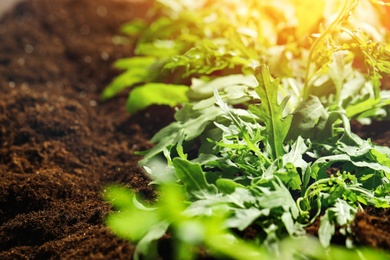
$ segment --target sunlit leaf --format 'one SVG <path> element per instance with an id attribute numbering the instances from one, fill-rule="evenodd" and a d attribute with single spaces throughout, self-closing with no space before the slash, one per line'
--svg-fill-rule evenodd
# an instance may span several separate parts
<path id="1" fill-rule="evenodd" d="M 259 85 L 256 89 L 262 103 L 256 106 L 251 106 L 250 109 L 264 121 L 267 128 L 268 136 L 268 140 L 273 150 L 274 159 L 283 155 L 284 151 L 284 141 L 290 128 L 292 117 L 290 116 L 283 117 L 283 111 L 287 103 L 288 99 L 284 99 L 280 105 L 278 102 L 278 98 L 279 80 L 277 79 L 273 80 L 270 74 L 269 70 L 266 66 L 262 66 L 257 69 L 255 75 L 258 81 Z"/>
<path id="2" fill-rule="evenodd" d="M 175 106 L 184 103 L 188 101 L 186 94 L 188 90 L 188 86 L 178 85 L 170 85 L 158 83 L 148 83 L 134 89 L 130 92 L 126 107 L 130 113 L 134 113 L 147 107 L 153 104 Z"/>

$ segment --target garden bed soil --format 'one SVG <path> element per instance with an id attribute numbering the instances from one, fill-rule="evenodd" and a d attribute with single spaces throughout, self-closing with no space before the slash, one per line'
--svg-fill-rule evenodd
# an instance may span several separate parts
<path id="1" fill-rule="evenodd" d="M 103 89 L 118 72 L 111 65 L 117 58 L 132 56 L 132 47 L 128 45 L 115 45 L 112 40 L 121 24 L 145 13 L 149 4 L 142 1 L 106 0 L 29 0 L 19 4 L 0 19 L 0 259 L 130 259 L 134 248 L 131 244 L 114 236 L 104 224 L 104 218 L 112 209 L 101 197 L 108 184 L 122 184 L 132 188 L 148 199 L 153 199 L 155 194 L 142 170 L 136 166 L 140 157 L 134 155 L 134 151 L 150 148 L 149 140 L 156 131 L 173 120 L 171 107 L 152 107 L 132 117 L 125 109 L 126 92 L 107 102 L 100 101 L 100 94 Z M 355 240 L 357 244 L 383 249 L 390 248 L 389 210 L 367 209 L 359 214 L 353 229 L 356 235 Z M 390 123 L 375 123 L 374 127 L 357 125 L 353 127 L 362 135 L 382 145 L 390 145 Z M 316 234 L 318 228 L 314 225 L 308 229 L 309 233 Z"/>

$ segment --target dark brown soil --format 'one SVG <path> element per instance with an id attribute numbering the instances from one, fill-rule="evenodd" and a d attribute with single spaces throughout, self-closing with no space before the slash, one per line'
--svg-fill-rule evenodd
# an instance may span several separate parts
<path id="1" fill-rule="evenodd" d="M 0 259 L 130 259 L 133 252 L 133 245 L 115 237 L 104 225 L 104 218 L 111 208 L 103 201 L 102 194 L 105 187 L 113 183 L 121 183 L 133 188 L 148 198 L 153 198 L 154 192 L 148 185 L 148 179 L 137 166 L 138 157 L 133 152 L 151 147 L 147 140 L 160 128 L 172 120 L 172 110 L 165 107 L 152 108 L 136 116 L 130 116 L 124 109 L 126 93 L 104 103 L 99 100 L 100 92 L 118 72 L 112 68 L 112 61 L 132 54 L 132 46 L 114 45 L 112 39 L 121 24 L 144 14 L 149 6 L 141 1 L 107 0 L 30 0 L 22 3 L 0 21 Z M 390 248 L 390 238 L 389 211 L 379 210 L 367 210 L 358 216 L 355 228 L 357 242 L 371 247 Z M 385 145 L 390 145 L 390 124 L 381 123 L 374 128 L 357 127 L 362 133 Z"/>

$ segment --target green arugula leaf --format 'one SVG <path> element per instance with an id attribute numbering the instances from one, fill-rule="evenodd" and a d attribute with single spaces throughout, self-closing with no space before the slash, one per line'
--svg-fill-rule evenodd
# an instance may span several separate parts
<path id="1" fill-rule="evenodd" d="M 275 175 L 279 177 L 282 181 L 282 182 L 286 184 L 287 187 L 293 190 L 300 190 L 302 182 L 300 176 L 295 167 L 292 163 L 287 163 L 287 165 L 285 167 L 285 172 L 280 171 L 276 172 L 275 171 Z"/>
<path id="2" fill-rule="evenodd" d="M 102 99 L 109 99 L 113 97 L 126 88 L 128 88 L 140 83 L 143 83 L 151 80 L 149 73 L 149 68 L 152 64 L 156 62 L 156 57 L 133 57 L 131 58 L 121 59 L 115 62 L 114 66 L 119 69 L 126 69 L 126 71 L 118 76 L 106 87 L 102 93 Z"/>
<path id="3" fill-rule="evenodd" d="M 310 142 L 306 140 L 306 144 L 305 141 L 302 137 L 298 136 L 296 140 L 292 145 L 290 151 L 284 154 L 282 158 L 283 164 L 284 165 L 291 164 L 295 167 L 299 168 L 303 171 L 302 172 L 306 171 L 306 170 L 308 166 L 308 162 L 303 159 L 303 155 L 308 151 L 309 147 L 307 146 L 311 144 Z"/>
<path id="4" fill-rule="evenodd" d="M 321 217 L 320 221 L 320 225 L 318 233 L 319 235 L 319 239 L 321 243 L 324 247 L 329 247 L 331 239 L 334 234 L 336 230 L 335 225 L 337 224 L 341 226 L 344 226 L 352 222 L 357 211 L 358 210 L 354 208 L 341 199 L 337 199 L 337 200 L 334 206 L 329 208 L 325 211 L 325 214 Z"/>
<path id="5" fill-rule="evenodd" d="M 270 180 L 266 181 L 262 180 L 253 184 L 252 183 L 253 189 L 256 193 L 257 202 L 261 208 L 276 208 L 280 207 L 285 209 L 285 211 L 289 211 L 292 215 L 295 220 L 299 215 L 297 205 L 292 197 L 290 192 L 283 183 L 278 177 L 274 177 Z"/>
<path id="6" fill-rule="evenodd" d="M 201 79 L 195 79 L 197 78 L 192 79 L 192 83 L 191 88 L 188 93 L 189 98 L 192 100 L 200 100 L 208 98 L 213 96 L 216 89 L 220 92 L 228 89 L 235 90 L 241 86 L 245 86 L 249 87 L 253 89 L 258 85 L 254 76 L 250 75 L 234 74 L 235 75 L 230 75 L 216 78 L 209 81 L 205 81 Z M 229 100 L 238 98 L 234 96 L 233 97 L 229 96 Z"/>
<path id="7" fill-rule="evenodd" d="M 376 196 L 379 197 L 384 197 L 389 196 L 390 192 L 390 182 L 386 182 L 388 183 L 385 183 L 376 187 L 375 191 L 374 191 Z M 390 207 L 390 204 L 388 203 L 387 207 L 383 207 L 386 208 Z"/>
<path id="8" fill-rule="evenodd" d="M 143 208 L 138 207 L 138 203 L 134 203 L 135 199 L 135 195 L 128 191 L 122 188 L 118 187 L 112 187 L 106 191 L 105 196 L 106 200 L 111 202 L 118 207 L 121 211 L 114 214 L 109 215 L 106 220 L 106 222 L 117 235 L 125 239 L 128 239 L 132 241 L 139 241 L 148 231 L 150 227 L 157 224 L 160 220 L 159 213 L 157 209 L 144 210 L 147 208 L 141 207 Z M 129 222 L 128 219 L 131 219 L 136 222 Z M 137 225 L 133 225 L 132 223 L 138 223 Z"/>
<path id="9" fill-rule="evenodd" d="M 149 106 L 153 104 L 174 106 L 188 102 L 186 94 L 188 87 L 183 85 L 173 85 L 158 83 L 149 83 L 135 88 L 130 92 L 129 97 L 127 101 L 127 110 L 132 114 Z"/>
<path id="10" fill-rule="evenodd" d="M 292 118 L 291 114 L 285 117 L 282 114 L 288 100 L 288 96 L 278 105 L 278 97 L 279 79 L 272 80 L 268 67 L 264 66 L 256 69 L 255 75 L 260 85 L 256 89 L 262 103 L 259 105 L 251 105 L 250 110 L 261 118 L 264 122 L 266 126 L 266 130 L 268 135 L 267 139 L 272 149 L 273 158 L 275 159 L 282 156 L 284 153 L 284 141 L 287 135 L 291 125 Z"/>
<path id="11" fill-rule="evenodd" d="M 318 231 L 319 238 L 321 245 L 325 247 L 329 247 L 331 239 L 335 232 L 335 227 L 332 222 L 333 215 L 332 214 L 333 212 L 329 210 L 327 210 L 323 217 L 321 217 L 319 230 Z"/>
<path id="12" fill-rule="evenodd" d="M 190 196 L 195 198 L 206 197 L 210 194 L 217 194 L 217 186 L 207 183 L 205 176 L 205 174 L 201 168 L 199 164 L 192 163 L 184 159 L 180 158 L 173 159 L 173 164 L 175 168 L 178 179 L 182 181 L 184 185 L 187 192 Z"/>
<path id="13" fill-rule="evenodd" d="M 220 191 L 224 194 L 230 194 L 234 192 L 236 188 L 245 186 L 241 185 L 233 180 L 230 179 L 220 178 L 216 180 L 216 185 Z"/>
<path id="14" fill-rule="evenodd" d="M 311 140 L 318 140 L 319 137 L 324 135 L 323 133 L 329 116 L 323 105 L 318 98 L 319 97 L 311 96 L 308 99 L 300 103 L 293 113 L 292 116 L 292 120 L 287 137 L 287 139 L 292 140 L 296 140 L 300 136 L 304 138 L 308 138 Z"/>
<path id="15" fill-rule="evenodd" d="M 176 121 L 162 129 L 151 139 L 151 143 L 157 143 L 154 147 L 147 152 L 144 157 L 139 163 L 142 167 L 148 164 L 152 158 L 166 150 L 167 148 L 176 145 L 183 134 L 184 136 L 184 141 L 190 141 L 203 134 L 205 130 L 209 128 L 223 113 L 218 107 L 212 107 L 206 110 L 194 110 L 192 104 L 185 104 L 185 106 L 176 113 L 175 116 Z"/>
<path id="16" fill-rule="evenodd" d="M 154 225 L 146 227 L 147 229 L 147 233 L 141 238 L 137 244 L 134 254 L 134 259 L 136 260 L 143 259 L 145 258 L 140 258 L 141 255 L 148 256 L 149 259 L 155 259 L 159 257 L 158 250 L 158 240 L 162 238 L 166 233 L 167 232 L 170 225 L 170 223 L 166 221 L 160 221 Z M 130 219 L 135 220 L 132 215 Z M 134 226 L 138 224 L 132 224 Z M 134 222 L 137 223 L 139 222 Z"/>

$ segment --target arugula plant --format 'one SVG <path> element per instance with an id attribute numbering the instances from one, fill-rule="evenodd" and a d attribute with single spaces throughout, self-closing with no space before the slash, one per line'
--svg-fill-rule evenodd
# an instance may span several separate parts
<path id="1" fill-rule="evenodd" d="M 354 248 L 352 228 L 355 214 L 366 207 L 390 208 L 390 149 L 376 145 L 355 135 L 350 128 L 350 119 L 380 119 L 388 116 L 390 97 L 388 91 L 380 89 L 380 78 L 389 74 L 388 45 L 375 41 L 370 32 L 353 30 L 352 13 L 359 7 L 356 0 L 345 1 L 335 19 L 317 35 L 313 42 L 303 42 L 298 40 L 312 31 L 323 17 L 323 6 L 314 12 L 310 22 L 300 27 L 290 20 L 303 21 L 303 6 L 311 1 L 296 2 L 286 0 L 286 4 L 231 0 L 221 7 L 220 1 L 160 1 L 158 6 L 165 15 L 157 18 L 154 23 L 140 34 L 135 57 L 117 62 L 131 77 L 120 75 L 104 93 L 108 99 L 125 88 L 139 85 L 130 94 L 128 108 L 132 113 L 154 102 L 172 105 L 184 103 L 175 115 L 175 121 L 161 130 L 150 140 L 157 145 L 143 153 L 144 157 L 140 162 L 152 179 L 151 183 L 161 188 L 161 196 L 154 208 L 147 208 L 132 194 L 114 187 L 106 196 L 121 212 L 110 215 L 107 223 L 120 236 L 138 243 L 135 257 L 157 258 L 158 240 L 168 233 L 173 238 L 175 259 L 192 258 L 201 249 L 216 257 L 242 259 L 274 258 L 292 251 L 284 245 L 295 244 L 288 239 L 307 239 L 304 230 L 319 218 L 318 244 L 311 242 L 316 249 L 304 256 L 299 256 L 298 250 L 292 253 L 292 259 L 311 257 L 322 259 L 340 258 L 346 254 L 362 254 L 358 249 L 348 252 L 332 248 L 325 254 L 336 231 L 345 236 L 347 247 Z M 257 230 L 254 241 L 244 241 L 237 235 L 249 229 Z M 133 35 L 144 25 L 126 25 L 126 30 Z M 282 18 L 277 21 L 269 15 L 269 10 L 277 12 Z M 165 99 L 154 96 L 160 87 Z M 285 35 L 292 27 L 294 32 L 290 38 Z M 231 8 L 235 8 L 239 11 L 232 15 Z M 387 257 L 379 253 L 376 257 Z"/>
<path id="2" fill-rule="evenodd" d="M 158 259 L 158 240 L 167 232 L 172 233 L 173 250 L 171 259 L 196 259 L 200 249 L 216 258 L 227 259 L 302 259 L 306 258 L 313 259 L 343 259 L 347 258 L 362 259 L 388 259 L 388 254 L 366 248 L 351 250 L 335 246 L 324 248 L 317 240 L 310 237 L 304 236 L 282 240 L 277 243 L 278 253 L 267 250 L 265 246 L 260 247 L 254 242 L 244 240 L 227 228 L 225 224 L 234 225 L 233 221 L 229 219 L 229 208 L 218 205 L 218 201 L 227 202 L 221 197 L 216 197 L 213 203 L 208 203 L 209 208 L 213 205 L 213 214 L 197 213 L 204 205 L 199 205 L 189 209 L 185 210 L 188 205 L 182 199 L 185 195 L 183 187 L 176 184 L 163 184 L 161 188 L 161 200 L 152 207 L 145 207 L 132 192 L 122 187 L 110 187 L 105 193 L 106 199 L 112 203 L 119 211 L 109 216 L 107 222 L 117 235 L 123 238 L 137 242 L 134 259 Z M 243 189 L 237 189 L 229 201 L 235 206 L 240 206 L 240 201 L 247 202 L 248 200 L 253 203 L 255 199 Z M 243 212 L 237 211 L 243 221 L 245 217 L 255 214 L 265 216 L 269 214 L 266 209 L 259 213 L 252 209 L 253 213 L 248 215 L 251 211 Z M 271 226 L 266 233 L 273 233 L 276 229 Z M 283 216 L 284 221 L 288 222 L 288 216 Z"/>
<path id="3" fill-rule="evenodd" d="M 132 241 L 139 241 L 141 248 L 148 245 L 140 254 L 149 254 L 150 247 L 172 227 L 175 235 L 175 225 L 180 223 L 184 215 L 185 222 L 190 219 L 203 227 L 196 227 L 208 234 L 208 218 L 217 218 L 223 232 L 242 231 L 254 226 L 258 231 L 256 240 L 252 242 L 263 246 L 264 254 L 280 254 L 280 241 L 287 237 L 302 237 L 306 233 L 304 228 L 320 218 L 319 238 L 322 246 L 328 247 L 336 228 L 347 237 L 346 245 L 352 247 L 350 226 L 357 211 L 367 205 L 382 208 L 390 207 L 390 197 L 388 193 L 390 182 L 390 149 L 376 146 L 369 142 L 361 139 L 350 131 L 348 118 L 341 112 L 337 117 L 344 123 L 343 127 L 336 127 L 331 115 L 324 116 L 326 109 L 318 110 L 317 116 L 310 114 L 305 118 L 298 121 L 297 125 L 304 129 L 307 125 L 311 125 L 321 117 L 333 123 L 326 122 L 324 127 L 318 127 L 317 132 L 331 131 L 327 139 L 310 139 L 299 136 L 295 139 L 288 139 L 288 133 L 295 116 L 302 117 L 302 113 L 283 116 L 283 108 L 287 105 L 286 100 L 279 104 L 275 97 L 278 92 L 277 80 L 271 78 L 268 68 L 264 66 L 259 69 L 256 76 L 259 83 L 255 90 L 259 97 L 268 94 L 267 101 L 260 104 L 252 104 L 249 110 L 228 106 L 216 90 L 214 95 L 215 101 L 213 105 L 199 108 L 195 105 L 186 106 L 176 114 L 177 121 L 161 130 L 153 139 L 158 144 L 148 151 L 141 163 L 145 167 L 156 183 L 164 187 L 173 183 L 180 186 L 184 194 L 171 199 L 177 203 L 185 202 L 184 206 L 174 206 L 181 217 L 154 220 L 160 229 L 161 225 L 166 229 L 156 232 L 147 221 L 141 235 Z M 108 222 L 110 226 L 120 234 L 126 223 L 131 226 L 132 215 L 112 215 L 113 222 Z M 214 252 L 212 247 L 203 236 L 194 244 L 186 240 L 192 235 L 180 232 L 178 242 L 179 246 L 204 246 Z M 173 209 L 162 203 L 156 210 L 172 212 Z M 344 164 L 336 173 L 330 173 L 333 165 Z M 275 133 L 274 127 L 286 126 L 287 130 Z M 245 255 L 231 257 L 245 260 Z M 166 196 L 163 191 L 160 199 L 164 201 Z M 166 159 L 164 163 L 160 155 L 164 155 Z M 331 124 L 331 129 L 327 129 L 326 124 Z M 319 133 L 318 136 L 327 136 L 327 134 Z M 154 213 L 149 217 L 155 219 Z M 196 155 L 193 159 L 191 153 Z"/>
<path id="4" fill-rule="evenodd" d="M 390 65 L 388 61 L 390 52 L 383 36 L 384 25 L 376 20 L 364 24 L 354 12 L 360 2 L 356 0 L 345 0 L 336 19 L 330 19 L 337 11 L 331 10 L 333 6 L 340 7 L 340 1 L 320 1 L 314 5 L 309 1 L 282 0 L 277 2 L 239 1 L 234 0 L 214 1 L 198 1 L 191 3 L 184 1 L 168 1 L 158 0 L 150 13 L 152 22 L 137 20 L 122 27 L 122 31 L 130 37 L 137 39 L 135 46 L 135 57 L 118 60 L 114 67 L 125 71 L 111 82 L 101 95 L 103 99 L 111 98 L 126 88 L 135 88 L 141 86 L 136 92 L 130 91 L 127 108 L 134 113 L 152 104 L 167 104 L 173 106 L 187 101 L 182 95 L 192 78 L 201 78 L 206 81 L 237 74 L 253 75 L 254 69 L 261 64 L 267 64 L 274 75 L 281 79 L 284 85 L 284 91 L 291 92 L 295 105 L 315 94 L 324 103 L 341 105 L 345 108 L 352 106 L 351 117 L 356 118 L 374 105 L 368 114 L 383 115 L 377 111 L 389 104 L 388 100 L 382 101 L 379 98 L 381 74 L 389 72 Z M 367 9 L 367 0 L 362 0 L 367 15 L 376 16 L 374 8 Z M 154 92 L 157 88 L 153 83 L 166 83 L 165 91 Z M 331 23 L 318 33 L 318 23 Z M 311 9 L 311 17 L 307 18 L 307 8 Z M 201 97 L 189 95 L 190 101 Z M 141 104 L 135 101 L 142 99 L 149 100 Z M 360 69 L 354 69 L 352 63 L 357 63 Z M 355 99 L 351 100 L 351 92 Z M 313 38 L 308 37 L 313 34 Z"/>

